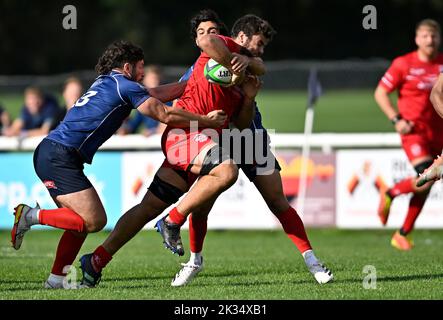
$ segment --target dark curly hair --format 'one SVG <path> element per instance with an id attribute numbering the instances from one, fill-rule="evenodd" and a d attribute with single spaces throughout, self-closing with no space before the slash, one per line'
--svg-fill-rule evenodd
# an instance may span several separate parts
<path id="1" fill-rule="evenodd" d="M 105 51 L 99 59 L 97 64 L 95 68 L 96 72 L 101 75 L 109 73 L 113 68 L 122 68 L 125 63 L 129 63 L 135 65 L 139 61 L 144 59 L 144 55 L 143 50 L 139 47 L 129 42 L 125 41 L 117 41 L 109 45 Z"/>
<path id="2" fill-rule="evenodd" d="M 247 14 L 238 19 L 234 24 L 231 31 L 231 35 L 234 39 L 242 30 L 246 35 L 249 38 L 256 34 L 262 33 L 267 40 L 271 41 L 276 32 L 270 24 L 269 22 L 255 15 L 251 14 Z"/>
<path id="3" fill-rule="evenodd" d="M 197 37 L 197 29 L 200 23 L 204 22 L 211 21 L 216 23 L 218 28 L 221 35 L 227 35 L 228 31 L 226 26 L 222 20 L 221 20 L 216 12 L 210 9 L 205 9 L 203 10 L 202 10 L 193 17 L 190 22 L 191 26 L 190 34 L 192 39 L 195 40 Z"/>

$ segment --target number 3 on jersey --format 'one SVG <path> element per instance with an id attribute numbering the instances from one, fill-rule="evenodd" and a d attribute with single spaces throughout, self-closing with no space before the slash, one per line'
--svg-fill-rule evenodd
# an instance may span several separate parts
<path id="1" fill-rule="evenodd" d="M 95 96 L 97 93 L 97 91 L 88 91 L 78 100 L 74 106 L 76 107 L 85 106 L 83 105 L 87 104 L 91 97 Z"/>

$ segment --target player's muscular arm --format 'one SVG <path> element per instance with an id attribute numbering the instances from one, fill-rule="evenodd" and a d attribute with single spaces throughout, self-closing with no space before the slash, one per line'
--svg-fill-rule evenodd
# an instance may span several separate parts
<path id="1" fill-rule="evenodd" d="M 389 96 L 389 92 L 383 87 L 380 84 L 376 89 L 374 95 L 375 100 L 388 119 L 392 121 L 394 119 L 398 116 L 398 112 L 392 103 Z M 395 126 L 396 131 L 401 134 L 405 134 L 410 133 L 414 124 L 404 119 L 399 119 L 401 120 L 396 121 Z"/>
<path id="2" fill-rule="evenodd" d="M 251 123 L 255 116 L 255 98 L 257 94 L 261 87 L 261 83 L 257 76 L 250 76 L 243 82 L 242 87 L 244 94 L 243 104 L 239 112 L 233 120 L 234 125 L 239 129 L 242 130 L 250 127 Z"/>
<path id="3" fill-rule="evenodd" d="M 200 39 L 198 44 L 201 50 L 203 51 L 210 57 L 227 68 L 231 69 L 231 62 L 233 55 L 228 48 L 223 40 L 217 36 L 213 35 L 205 35 Z"/>
<path id="4" fill-rule="evenodd" d="M 253 58 L 248 58 L 250 59 L 248 69 L 252 74 L 259 76 L 263 75 L 267 72 L 266 71 L 265 65 L 262 59 L 258 57 L 251 57 Z"/>
<path id="5" fill-rule="evenodd" d="M 248 70 L 250 74 L 261 76 L 261 75 L 265 74 L 266 70 L 265 65 L 262 59 L 258 57 L 248 57 L 248 56 L 236 53 L 232 53 L 233 57 L 231 61 L 231 65 L 233 72 L 238 74 Z"/>
<path id="6" fill-rule="evenodd" d="M 200 49 L 204 51 L 209 56 L 213 59 L 221 64 L 227 68 L 238 74 L 243 72 L 247 68 L 252 74 L 257 75 L 261 75 L 265 73 L 265 69 L 264 64 L 262 59 L 255 57 L 249 57 L 243 54 L 231 53 L 224 41 L 220 38 L 214 35 L 206 35 L 199 41 L 199 45 Z"/>
<path id="7" fill-rule="evenodd" d="M 434 86 L 431 92 L 430 99 L 437 113 L 443 118 L 443 73 L 441 74 L 440 74 L 436 84 Z"/>
<path id="8" fill-rule="evenodd" d="M 159 86 L 154 88 L 149 88 L 148 91 L 151 96 L 161 101 L 162 102 L 167 102 L 172 101 L 180 97 L 183 93 L 186 87 L 187 81 L 181 81 L 183 82 L 179 82 L 162 85 Z"/>
<path id="9" fill-rule="evenodd" d="M 150 97 L 137 108 L 143 115 L 150 117 L 171 126 L 185 128 L 190 126 L 190 121 L 197 121 L 200 127 L 213 128 L 217 128 L 221 126 L 225 123 L 227 117 L 224 111 L 220 110 L 213 111 L 205 115 L 194 114 L 183 109 L 174 107 L 169 107 L 154 97 Z"/>
<path id="10" fill-rule="evenodd" d="M 253 119 L 254 119 L 255 115 L 255 100 L 250 98 L 245 97 L 243 101 L 242 108 L 241 106 L 240 110 L 233 119 L 233 123 L 237 129 L 242 130 L 250 127 Z"/>

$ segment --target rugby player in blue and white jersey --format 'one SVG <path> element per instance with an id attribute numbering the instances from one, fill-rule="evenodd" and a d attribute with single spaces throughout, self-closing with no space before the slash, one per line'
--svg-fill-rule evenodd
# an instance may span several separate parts
<path id="1" fill-rule="evenodd" d="M 24 235 L 32 226 L 38 224 L 47 225 L 65 230 L 58 246 L 56 256 L 51 273 L 45 284 L 45 288 L 62 288 L 66 272 L 65 267 L 72 264 L 88 233 L 100 231 L 106 224 L 106 214 L 102 203 L 95 189 L 83 172 L 84 163 L 90 164 L 98 148 L 115 133 L 133 109 L 164 123 L 180 127 L 189 127 L 191 121 L 198 121 L 201 126 L 219 128 L 227 120 L 224 112 L 217 110 L 205 115 L 197 115 L 178 108 L 167 107 L 163 102 L 170 101 L 182 94 L 185 84 L 172 84 L 146 90 L 140 83 L 144 76 L 144 54 L 142 49 L 128 42 L 120 41 L 110 45 L 99 59 L 96 68 L 99 76 L 88 90 L 67 113 L 63 121 L 39 144 L 34 153 L 34 166 L 37 174 L 47 188 L 58 209 L 50 210 L 40 209 L 38 205 L 34 208 L 24 204 L 19 205 L 14 209 L 15 221 L 11 234 L 13 247 L 18 250 L 22 243 Z"/>

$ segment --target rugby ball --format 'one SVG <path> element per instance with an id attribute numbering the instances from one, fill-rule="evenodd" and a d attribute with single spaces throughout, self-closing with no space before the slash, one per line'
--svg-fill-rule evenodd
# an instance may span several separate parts
<path id="1" fill-rule="evenodd" d="M 204 68 L 204 75 L 205 77 L 209 82 L 217 84 L 223 86 L 230 86 L 231 84 L 232 78 L 232 74 L 229 69 L 220 64 L 216 61 L 212 59 L 209 59 Z"/>

